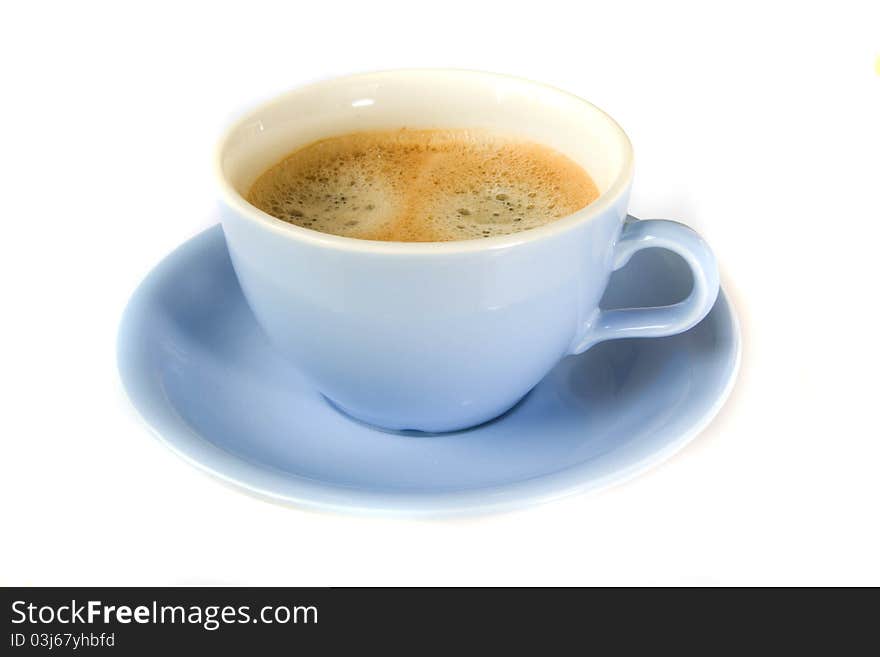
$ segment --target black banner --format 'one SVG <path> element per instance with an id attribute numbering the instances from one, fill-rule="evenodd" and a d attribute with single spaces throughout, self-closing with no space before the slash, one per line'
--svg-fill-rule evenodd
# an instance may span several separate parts
<path id="1" fill-rule="evenodd" d="M 503 645 L 532 648 L 540 654 L 575 651 L 606 653 L 600 646 L 615 645 L 615 652 L 646 645 L 669 648 L 698 647 L 705 655 L 736 646 L 745 650 L 789 649 L 805 639 L 813 648 L 825 646 L 837 653 L 872 627 L 876 604 L 848 611 L 839 602 L 832 604 L 816 593 L 766 592 L 642 589 L 448 589 L 188 588 L 1 588 L 4 632 L 0 654 L 104 654 L 135 655 L 217 650 L 259 655 L 271 649 L 335 654 L 344 650 L 391 650 L 408 654 L 445 649 L 456 654 L 473 651 L 477 641 L 496 650 Z M 847 624 L 844 632 L 833 632 L 835 614 Z"/>

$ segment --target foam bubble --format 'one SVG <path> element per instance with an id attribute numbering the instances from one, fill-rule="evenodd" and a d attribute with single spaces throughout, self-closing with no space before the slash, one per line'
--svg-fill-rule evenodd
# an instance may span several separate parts
<path id="1" fill-rule="evenodd" d="M 449 241 L 505 235 L 538 227 L 579 210 L 598 197 L 598 190 L 586 172 L 565 156 L 545 146 L 480 130 L 402 130 L 355 133 L 318 141 L 295 152 L 265 172 L 252 186 L 247 198 L 256 207 L 286 222 L 327 233 L 364 239 L 392 241 Z"/>

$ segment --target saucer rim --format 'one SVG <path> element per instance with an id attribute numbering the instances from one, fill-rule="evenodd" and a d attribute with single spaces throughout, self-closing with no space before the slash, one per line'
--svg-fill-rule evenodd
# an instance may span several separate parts
<path id="1" fill-rule="evenodd" d="M 149 303 L 151 292 L 163 279 L 163 273 L 215 231 L 221 231 L 220 225 L 215 225 L 186 240 L 152 268 L 132 294 L 122 315 L 116 341 L 117 368 L 125 395 L 141 420 L 155 437 L 179 457 L 213 479 L 259 499 L 296 509 L 371 516 L 434 517 L 499 513 L 534 506 L 577 495 L 595 493 L 626 483 L 673 457 L 701 433 L 718 414 L 730 396 L 737 381 L 742 359 L 741 326 L 734 304 L 721 283 L 718 296 L 727 304 L 733 357 L 722 391 L 691 426 L 661 447 L 635 462 L 598 476 L 585 476 L 579 473 L 587 462 L 552 473 L 501 485 L 473 488 L 462 491 L 389 493 L 306 478 L 251 462 L 219 447 L 185 423 L 166 396 L 152 386 L 138 350 L 128 347 L 137 337 L 138 317 Z"/>

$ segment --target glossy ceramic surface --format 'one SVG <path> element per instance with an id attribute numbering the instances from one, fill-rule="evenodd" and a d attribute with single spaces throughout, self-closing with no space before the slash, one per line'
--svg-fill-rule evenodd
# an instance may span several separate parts
<path id="1" fill-rule="evenodd" d="M 690 328 L 712 308 L 718 289 L 717 267 L 709 248 L 691 229 L 671 221 L 645 221 L 623 230 L 632 175 L 632 152 L 628 138 L 612 118 L 588 102 L 561 91 L 525 80 L 477 72 L 424 70 L 372 73 L 330 80 L 297 89 L 253 110 L 230 128 L 217 150 L 216 171 L 222 202 L 221 218 L 235 272 L 251 309 L 273 344 L 325 395 L 350 414 L 374 425 L 397 430 L 449 431 L 470 427 L 500 415 L 530 390 L 564 357 L 607 339 L 670 335 Z M 568 155 L 590 172 L 601 192 L 599 199 L 578 212 L 535 229 L 501 237 L 430 244 L 377 242 L 332 236 L 279 221 L 242 200 L 253 180 L 284 154 L 318 138 L 363 129 L 451 127 L 492 129 L 544 143 Z M 597 307 L 612 271 L 624 265 L 636 250 L 658 246 L 678 253 L 692 268 L 692 294 L 672 306 L 601 313 Z"/>
<path id="2" fill-rule="evenodd" d="M 579 356 L 566 357 L 509 413 L 480 427 L 447 434 L 393 433 L 374 430 L 335 410 L 291 363 L 279 356 L 257 324 L 240 290 L 219 226 L 187 242 L 157 266 L 136 291 L 123 318 L 117 347 L 122 381 L 134 405 L 163 442 L 198 468 L 260 495 L 301 506 L 351 512 L 412 515 L 448 514 L 504 510 L 604 487 L 629 478 L 672 455 L 696 435 L 718 411 L 732 387 L 739 361 L 739 334 L 733 311 L 722 291 L 708 317 L 686 333 L 664 338 L 614 340 L 598 344 Z M 687 297 L 693 287 L 689 268 L 678 256 L 656 249 L 636 253 L 629 265 L 614 274 L 602 304 L 606 308 L 670 304 Z"/>

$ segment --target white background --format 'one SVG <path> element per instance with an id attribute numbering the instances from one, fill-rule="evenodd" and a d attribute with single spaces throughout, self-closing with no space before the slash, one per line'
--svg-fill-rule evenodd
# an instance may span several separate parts
<path id="1" fill-rule="evenodd" d="M 5 3 L 0 11 L 0 176 L 3 205 L 0 236 L 2 419 L 0 426 L 0 584 L 227 584 L 278 585 L 455 584 L 880 584 L 880 455 L 877 312 L 880 204 L 880 21 L 876 3 L 760 4 L 581 2 L 303 2 L 249 2 L 233 4 Z M 151 436 L 123 394 L 115 369 L 115 332 L 127 299 L 142 278 L 169 250 L 216 222 L 209 159 L 214 140 L 227 119 L 250 104 L 303 82 L 350 72 L 410 66 L 472 67 L 538 79 L 587 97 L 618 119 L 634 141 L 638 162 L 631 212 L 640 217 L 677 218 L 697 228 L 717 250 L 727 290 L 741 315 L 745 345 L 741 377 L 728 404 L 704 434 L 666 465 L 621 487 L 516 513 L 463 520 L 419 521 L 367 519 L 307 512 L 263 502 L 218 483 L 181 461 Z"/>

